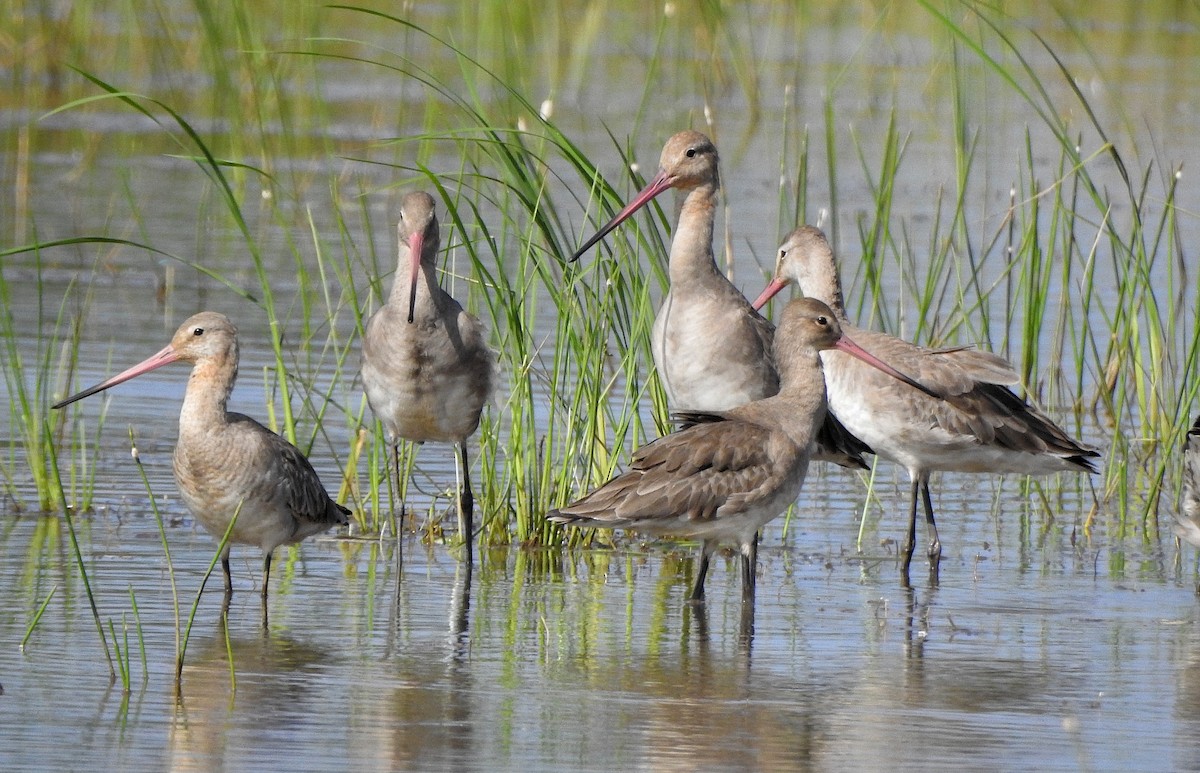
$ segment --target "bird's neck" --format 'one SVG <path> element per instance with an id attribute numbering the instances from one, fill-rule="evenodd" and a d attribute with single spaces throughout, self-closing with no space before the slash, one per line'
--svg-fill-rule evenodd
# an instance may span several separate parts
<path id="1" fill-rule="evenodd" d="M 227 422 L 226 406 L 237 375 L 237 352 L 230 355 L 211 357 L 196 363 L 189 378 L 180 418 L 181 434 L 190 430 L 202 430 Z"/>
<path id="2" fill-rule="evenodd" d="M 841 284 L 836 264 L 832 255 L 825 259 L 811 261 L 797 283 L 804 296 L 820 300 L 830 307 L 840 322 L 847 320 Z"/>
<path id="3" fill-rule="evenodd" d="M 719 274 L 713 254 L 712 247 L 718 187 L 715 183 L 705 183 L 687 191 L 679 198 L 677 226 L 672 238 L 668 270 L 672 286 L 703 280 L 708 275 Z"/>
<path id="4" fill-rule="evenodd" d="M 414 318 L 423 318 L 437 316 L 441 311 L 445 294 L 438 282 L 437 270 L 433 261 L 423 260 L 418 271 L 416 291 L 413 308 Z M 410 297 L 409 264 L 406 253 L 401 258 L 387 303 L 402 311 L 407 318 Z"/>
<path id="5" fill-rule="evenodd" d="M 777 345 L 775 354 L 780 381 L 780 391 L 778 396 L 784 404 L 788 405 L 791 417 L 790 422 L 796 425 L 793 429 L 787 430 L 789 434 L 813 431 L 823 422 L 827 408 L 827 397 L 823 371 L 819 352 L 806 348 L 781 351 Z M 808 425 L 799 419 L 814 414 L 813 425 Z"/>

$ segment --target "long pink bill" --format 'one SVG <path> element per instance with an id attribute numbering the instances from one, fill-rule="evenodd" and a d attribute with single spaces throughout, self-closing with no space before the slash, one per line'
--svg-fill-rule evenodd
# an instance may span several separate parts
<path id="1" fill-rule="evenodd" d="M 408 323 L 414 323 L 415 304 L 418 285 L 424 239 L 424 230 L 419 230 L 412 234 L 409 241 L 410 257 L 410 303 L 408 317 Z"/>
<path id="2" fill-rule="evenodd" d="M 140 363 L 112 377 L 105 381 L 80 392 L 53 405 L 52 409 L 60 409 L 72 403 L 82 399 L 143 374 L 179 360 L 179 354 L 169 345 L 156 354 Z"/>
<path id="3" fill-rule="evenodd" d="M 777 277 L 773 279 L 751 305 L 755 311 L 759 311 L 769 300 L 786 287 L 789 283 L 788 281 Z"/>
<path id="4" fill-rule="evenodd" d="M 672 186 L 674 180 L 664 170 L 660 170 L 652 180 L 610 221 L 588 240 L 569 258 L 568 262 L 574 262 L 620 224 L 658 195 Z"/>
<path id="5" fill-rule="evenodd" d="M 859 359 L 900 381 L 936 399 L 944 399 L 943 395 L 938 394 L 919 382 L 902 373 L 865 350 L 843 335 L 834 345 L 834 347 Z"/>

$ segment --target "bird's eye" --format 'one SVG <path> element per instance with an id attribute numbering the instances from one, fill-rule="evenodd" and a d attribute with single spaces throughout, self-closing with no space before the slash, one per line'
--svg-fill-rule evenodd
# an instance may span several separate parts
<path id="1" fill-rule="evenodd" d="M 204 328 L 200 327 L 196 327 L 193 331 L 193 335 L 197 337 L 204 335 Z"/>
<path id="2" fill-rule="evenodd" d="M 688 158 L 692 158 L 696 156 L 697 152 L 696 148 L 688 148 L 685 154 Z"/>

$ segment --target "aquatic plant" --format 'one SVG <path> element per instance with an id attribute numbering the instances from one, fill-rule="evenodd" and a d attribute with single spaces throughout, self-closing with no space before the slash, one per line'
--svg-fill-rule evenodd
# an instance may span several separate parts
<path id="1" fill-rule="evenodd" d="M 16 325 L 12 286 L 5 274 L 4 264 L 0 260 L 0 333 L 5 349 L 0 365 L 7 390 L 9 426 L 18 429 L 20 443 L 9 444 L 6 457 L 0 467 L 11 499 L 20 505 L 21 495 L 15 483 L 23 466 L 27 471 L 38 499 L 37 506 L 41 512 L 53 511 L 70 505 L 85 509 L 89 508 L 94 483 L 96 446 L 89 440 L 87 424 L 81 422 L 72 427 L 72 461 L 68 488 L 64 489 L 54 480 L 52 453 L 54 442 L 42 431 L 50 417 L 48 407 L 56 391 L 69 377 L 75 366 L 80 339 L 79 317 L 69 318 L 68 311 L 72 298 L 68 295 L 60 299 L 53 327 L 46 326 L 45 294 L 41 276 L 42 252 L 34 249 L 36 317 L 32 357 L 20 345 L 21 338 Z M 59 445 L 63 442 L 64 423 L 56 423 Z M 82 305 L 86 309 L 90 298 L 90 291 L 85 291 Z M 102 414 L 95 430 L 98 435 L 104 424 Z"/>
<path id="2" fill-rule="evenodd" d="M 170 154 L 192 166 L 207 252 L 182 259 L 146 229 L 135 238 L 81 233 L 77 240 L 151 251 L 267 320 L 273 363 L 261 373 L 267 421 L 309 453 L 332 460 L 343 473 L 339 497 L 354 501 L 358 530 L 383 534 L 399 501 L 429 499 L 423 535 L 435 541 L 452 481 L 421 472 L 429 458 L 403 457 L 417 472 L 417 490 L 392 491 L 384 444 L 355 383 L 361 323 L 380 302 L 394 262 L 390 222 L 376 202 L 391 189 L 425 188 L 441 202 L 448 285 L 488 325 L 503 365 L 503 387 L 485 416 L 476 459 L 485 542 L 555 543 L 561 538 L 542 513 L 612 475 L 634 447 L 667 428 L 666 403 L 649 367 L 649 329 L 662 287 L 670 218 L 653 207 L 646 226 L 621 229 L 579 266 L 561 263 L 591 222 L 603 220 L 642 179 L 634 148 L 665 136 L 651 109 L 662 92 L 733 93 L 747 108 L 737 119 L 702 99 L 710 132 L 735 124 L 747 134 L 719 138 L 729 164 L 766 113 L 753 47 L 739 33 L 737 11 L 706 7 L 684 19 L 651 8 L 634 11 L 654 36 L 637 56 L 642 71 L 663 74 L 688 50 L 683 77 L 653 81 L 632 97 L 628 124 L 583 148 L 582 112 L 562 96 L 583 89 L 602 34 L 595 18 L 552 6 L 539 12 L 486 2 L 477 13 L 494 21 L 404 17 L 354 5 L 298 11 L 271 28 L 246 7 L 224 15 L 196 8 L 193 36 L 175 50 L 85 21 L 96 11 L 84 6 L 64 33 L 77 64 L 31 60 L 22 67 L 53 73 L 62 87 L 44 109 L 51 120 L 102 109 L 124 111 L 145 123 L 140 152 Z M 1196 392 L 1197 291 L 1185 281 L 1176 198 L 1178 170 L 1149 163 L 1137 170 L 1052 43 L 987 5 L 925 2 L 910 19 L 882 10 L 868 41 L 913 24 L 932 41 L 930 69 L 946 82 L 953 142 L 946 148 L 953 172 L 919 224 L 899 214 L 896 193 L 917 163 L 895 94 L 874 96 L 888 119 L 877 133 L 847 132 L 841 77 L 833 77 L 818 102 L 799 80 L 787 90 L 780 126 L 771 134 L 780 169 L 775 235 L 823 216 L 844 265 L 851 312 L 859 322 L 929 344 L 980 343 L 1015 360 L 1031 396 L 1109 456 L 1092 517 L 1115 513 L 1116 534 L 1153 535 L 1156 503 L 1179 484 L 1165 453 L 1182 436 Z M 1011 159 L 1011 191 L 997 192 L 993 170 L 983 168 L 977 94 L 990 88 L 1017 94 L 1031 121 Z M 370 131 L 347 138 L 338 131 L 340 85 L 364 75 L 387 85 L 394 101 L 359 119 Z M 214 75 L 201 94 L 175 78 L 145 89 L 146 62 L 180 57 Z M 1028 503 L 1048 522 L 1063 495 L 1078 499 L 1088 484 L 1069 477 L 1031 485 Z M 764 35 L 802 40 L 806 9 L 770 8 Z M 36 433 L 26 432 L 4 469 L 12 489 L 18 453 L 39 460 Z M 71 466 L 85 480 L 94 473 L 94 457 L 77 434 Z M 511 56 L 514 40 L 537 40 L 535 69 Z M 51 29 L 20 15 L 13 22 L 35 39 Z M 46 398 L 30 394 L 18 413 L 34 417 Z M 96 68 L 105 53 L 120 52 L 126 68 Z M 58 244 L 35 239 L 19 249 L 32 255 Z M 727 233 L 722 256 L 731 267 L 735 234 Z M 863 514 L 880 509 L 877 493 L 869 490 Z"/>

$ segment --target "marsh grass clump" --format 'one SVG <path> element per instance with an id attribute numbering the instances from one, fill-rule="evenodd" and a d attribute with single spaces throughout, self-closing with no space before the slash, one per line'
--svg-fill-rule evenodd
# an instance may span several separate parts
<path id="1" fill-rule="evenodd" d="M 37 278 L 35 303 L 32 310 L 36 317 L 32 355 L 20 345 L 21 338 L 16 325 L 13 289 L 0 260 L 0 332 L 5 348 L 1 366 L 8 397 L 7 414 L 18 443 L 6 444 L 8 450 L 0 464 L 9 499 L 24 508 L 17 480 L 28 479 L 37 497 L 36 510 L 49 513 L 69 507 L 84 511 L 91 508 L 98 445 L 89 436 L 90 427 L 84 422 L 68 423 L 50 415 L 49 406 L 55 395 L 69 383 L 77 362 L 80 339 L 79 315 L 69 316 L 70 294 L 60 299 L 53 325 L 46 325 L 45 295 L 41 278 L 41 251 L 34 249 L 33 269 Z M 54 447 L 64 444 L 72 449 L 68 485 L 60 486 L 54 477 L 55 466 Z M 102 413 L 94 432 L 97 438 L 104 424 Z M 53 437 L 43 430 L 46 426 L 54 427 Z M 86 293 L 82 306 L 87 307 L 90 293 Z"/>
<path id="2" fill-rule="evenodd" d="M 628 170 L 608 179 L 568 128 L 580 115 L 554 116 L 554 96 L 579 87 L 602 34 L 590 11 L 579 20 L 575 44 L 537 48 L 543 81 L 502 55 L 514 44 L 497 29 L 524 41 L 563 21 L 563 12 L 487 3 L 480 11 L 496 25 L 469 24 L 465 38 L 367 7 L 301 9 L 267 30 L 251 9 L 196 9 L 189 42 L 159 51 L 142 38 L 126 46 L 129 80 L 147 83 L 144 61 L 164 61 L 214 75 L 201 99 L 179 78 L 136 93 L 83 53 L 123 48 L 107 23 L 69 29 L 74 66 L 53 66 L 62 89 L 48 110 L 53 118 L 102 109 L 137 117 L 145 131 L 139 142 L 189 168 L 202 202 L 204 226 L 222 235 L 208 255 L 181 257 L 144 232 L 136 239 L 100 234 L 77 237 L 154 254 L 267 321 L 272 357 L 260 377 L 268 423 L 305 452 L 329 458 L 342 472 L 339 499 L 352 502 L 359 531 L 385 535 L 401 501 L 430 499 L 424 535 L 438 540 L 437 517 L 454 481 L 429 478 L 395 491 L 382 436 L 357 385 L 358 341 L 395 265 L 391 217 L 377 202 L 394 191 L 427 190 L 438 200 L 444 231 L 442 260 L 447 288 L 486 323 L 501 364 L 501 389 L 483 415 L 476 466 L 485 543 L 557 544 L 564 536 L 543 515 L 612 476 L 636 447 L 668 428 L 665 399 L 650 367 L 649 333 L 664 284 L 670 219 L 653 206 L 654 228 L 621 228 L 579 265 L 563 263 L 590 222 L 604 221 L 643 180 L 631 166 L 640 132 L 655 131 L 653 86 L 631 97 L 630 127 L 609 130 L 602 166 Z M 1177 202 L 1182 171 L 1157 161 L 1135 168 L 1066 63 L 1044 39 L 984 5 L 922 3 L 918 21 L 949 88 L 952 176 L 937 190 L 921 222 L 905 219 L 897 195 L 914 164 L 911 129 L 894 101 L 878 131 L 846 134 L 836 78 L 819 102 L 790 106 L 777 133 L 781 175 L 774 238 L 828 210 L 831 239 L 846 264 L 848 310 L 862 324 L 930 345 L 983 344 L 1014 361 L 1030 397 L 1107 457 L 1090 517 L 1113 517 L 1115 535 L 1154 535 L 1157 504 L 1179 488 L 1171 458 L 1197 399 L 1198 288 L 1187 273 Z M 656 83 L 669 91 L 735 94 L 749 133 L 766 112 L 754 48 L 742 39 L 736 10 L 707 8 L 685 20 L 641 10 L 657 34 L 638 60 L 650 73 L 667 73 L 680 50 L 722 53 L 688 58 L 685 82 Z M 70 383 L 79 323 L 62 311 L 53 330 L 39 328 L 36 358 L 18 348 L 8 302 L 1 323 L 10 354 L 5 370 L 13 426 L 22 428 L 2 466 L 9 490 L 22 463 L 44 482 L 47 454 L 39 433 L 47 384 Z M 1031 123 L 1013 154 L 997 207 L 995 168 L 981 164 L 987 137 L 975 95 L 986 88 L 1016 95 Z M 75 503 L 85 504 L 95 467 L 95 428 L 73 415 L 56 428 Z M 360 117 L 349 137 L 340 117 L 342 87 L 366 73 L 409 119 L 399 123 L 390 106 Z M 1065 476 L 1029 486 L 1029 499 L 1048 521 L 1064 494 L 1083 501 L 1092 493 L 1081 477 Z M 805 12 L 772 8 L 770 29 L 802 28 Z M 826 177 L 828 200 L 819 204 L 809 180 Z M 38 484 L 42 509 L 56 509 L 52 487 Z M 716 110 L 702 120 L 729 126 L 735 117 Z M 138 223 L 152 206 L 130 197 Z M 33 239 L 26 253 L 53 246 Z M 815 122 L 792 119 L 804 107 Z M 420 472 L 411 452 L 402 462 Z"/>
<path id="3" fill-rule="evenodd" d="M 499 352 L 505 387 L 499 390 L 496 405 L 485 414 L 480 435 L 485 540 L 545 543 L 557 533 L 542 517 L 547 510 L 569 498 L 582 480 L 597 481 L 609 476 L 622 457 L 614 450 L 646 439 L 645 418 L 639 408 L 643 394 L 655 389 L 649 376 L 648 330 L 653 318 L 650 295 L 662 289 L 662 265 L 647 273 L 637 262 L 604 260 L 579 269 L 562 264 L 577 239 L 564 217 L 563 191 L 588 188 L 611 210 L 621 199 L 569 139 L 518 92 L 498 79 L 466 53 L 399 18 L 352 8 L 373 15 L 407 33 L 426 37 L 455 55 L 461 64 L 460 83 L 450 85 L 401 54 L 389 51 L 354 63 L 391 70 L 420 84 L 452 108 L 446 123 L 465 127 L 453 132 L 394 140 L 398 155 L 407 148 L 420 159 L 424 145 L 458 157 L 457 171 L 436 171 L 423 164 L 387 163 L 397 170 L 398 185 L 429 188 L 446 210 L 448 273 L 468 286 L 468 307 L 485 321 Z M 372 283 L 373 304 L 382 302 L 382 288 Z M 502 92 L 498 107 L 480 94 Z M 387 270 L 375 265 L 375 276 Z"/>
<path id="4" fill-rule="evenodd" d="M 1078 434 L 1101 436 L 1106 462 L 1098 499 L 1113 506 L 1121 534 L 1156 535 L 1156 512 L 1168 478 L 1179 484 L 1171 453 L 1188 427 L 1189 406 L 1195 395 L 1197 347 L 1200 343 L 1200 321 L 1194 311 L 1200 288 L 1186 283 L 1177 202 L 1180 171 L 1153 161 L 1136 171 L 1099 118 L 1100 113 L 1059 54 L 1036 32 L 1028 33 L 1033 45 L 1025 47 L 1007 19 L 981 6 L 968 6 L 964 24 L 923 3 L 953 41 L 956 64 L 969 58 L 1011 88 L 1041 121 L 1037 137 L 1048 131 L 1060 154 L 1053 178 L 1040 178 L 1036 157 L 1047 149 L 1035 144 L 1034 131 L 1027 131 L 1011 206 L 997 233 L 998 240 L 981 251 L 967 244 L 968 286 L 975 290 L 960 307 L 962 319 L 988 319 L 987 310 L 1002 310 L 1002 332 L 1033 399 L 1055 406 L 1069 416 Z M 1081 124 L 1071 126 L 1064 117 L 1061 84 L 1075 101 Z M 1060 79 L 1045 81 L 1033 64 L 1034 57 L 1049 59 Z M 1089 412 L 1099 426 L 1089 427 Z"/>

